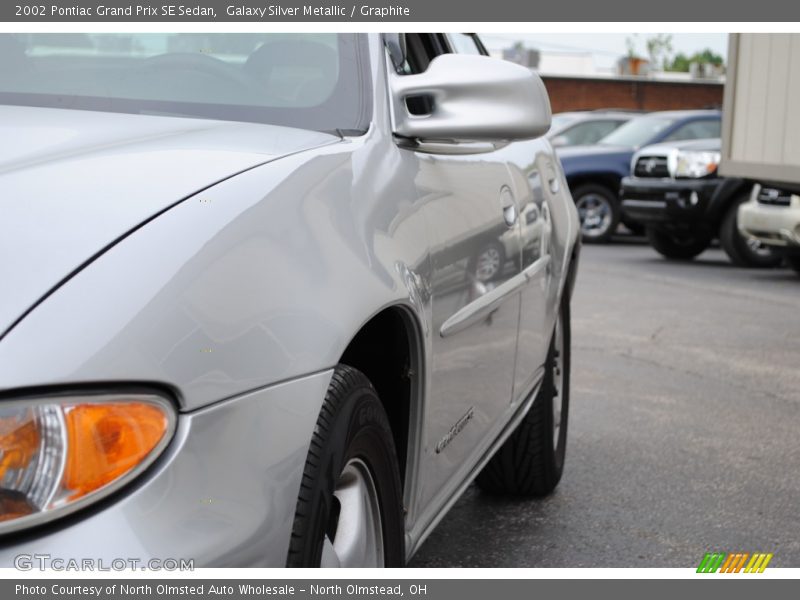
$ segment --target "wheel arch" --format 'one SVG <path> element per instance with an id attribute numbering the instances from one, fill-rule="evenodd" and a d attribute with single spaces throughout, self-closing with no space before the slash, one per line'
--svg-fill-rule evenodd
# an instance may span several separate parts
<path id="1" fill-rule="evenodd" d="M 357 369 L 367 377 L 375 388 L 388 417 L 397 453 L 402 484 L 405 489 L 409 482 L 409 468 L 414 462 L 411 457 L 414 429 L 412 422 L 421 405 L 424 379 L 424 354 L 423 335 L 419 320 L 413 310 L 400 304 L 385 307 L 368 319 L 353 336 L 342 354 L 339 362 Z"/>
<path id="2" fill-rule="evenodd" d="M 597 173 L 574 175 L 567 178 L 568 185 L 572 194 L 576 189 L 583 185 L 590 184 L 603 186 L 609 190 L 616 199 L 619 195 L 619 190 L 621 183 L 621 178 L 618 174 L 611 172 L 597 172 Z"/>

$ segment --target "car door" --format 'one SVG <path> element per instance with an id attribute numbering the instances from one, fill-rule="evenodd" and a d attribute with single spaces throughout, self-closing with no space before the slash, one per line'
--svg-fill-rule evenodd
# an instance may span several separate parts
<path id="1" fill-rule="evenodd" d="M 517 189 L 529 191 L 522 199 L 520 221 L 522 244 L 521 268 L 526 280 L 521 290 L 521 310 L 518 347 L 514 384 L 515 403 L 524 401 L 542 374 L 556 315 L 547 309 L 553 305 L 548 301 L 553 295 L 554 268 L 551 244 L 553 225 L 554 204 L 560 200 L 562 182 L 555 163 L 555 158 L 547 145 L 539 140 L 513 148 L 518 153 L 529 153 L 534 159 L 525 170 L 513 169 Z M 510 161 L 514 164 L 525 164 L 524 160 Z"/>
<path id="2" fill-rule="evenodd" d="M 519 290 L 512 290 L 511 280 L 521 273 L 521 246 L 518 185 L 514 182 L 502 150 L 465 154 L 457 152 L 454 146 L 442 152 L 412 152 L 419 168 L 415 183 L 424 201 L 429 230 L 431 271 L 428 286 L 431 297 L 431 358 L 424 418 L 423 460 L 419 479 L 418 500 L 423 507 L 434 508 L 446 500 L 467 475 L 476 461 L 485 453 L 511 408 L 520 304 Z M 420 72 L 433 57 L 430 53 L 451 51 L 445 36 L 408 34 L 406 40 L 410 73 Z"/>

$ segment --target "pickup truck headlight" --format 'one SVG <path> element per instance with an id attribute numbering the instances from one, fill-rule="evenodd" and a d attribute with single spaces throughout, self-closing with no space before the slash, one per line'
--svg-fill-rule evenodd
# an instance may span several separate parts
<path id="1" fill-rule="evenodd" d="M 673 178 L 701 178 L 711 175 L 716 172 L 722 155 L 718 152 L 694 151 L 678 151 L 670 154 L 668 158 L 668 169 Z"/>
<path id="2" fill-rule="evenodd" d="M 78 509 L 114 491 L 144 470 L 166 446 L 175 429 L 176 415 L 171 404 L 159 396 L 134 394 L 12 400 L 0 401 L 0 533 L 16 530 L 50 520 Z"/>

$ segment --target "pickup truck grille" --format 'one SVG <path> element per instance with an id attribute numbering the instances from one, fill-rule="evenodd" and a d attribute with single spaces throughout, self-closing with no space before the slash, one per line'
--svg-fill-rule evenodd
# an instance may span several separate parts
<path id="1" fill-rule="evenodd" d="M 791 201 L 791 193 L 775 188 L 762 187 L 758 194 L 757 199 L 758 203 L 775 206 L 789 206 Z"/>
<path id="2" fill-rule="evenodd" d="M 667 165 L 667 158 L 659 156 L 641 156 L 636 162 L 634 170 L 634 175 L 638 177 L 663 178 L 669 177 L 669 173 Z"/>

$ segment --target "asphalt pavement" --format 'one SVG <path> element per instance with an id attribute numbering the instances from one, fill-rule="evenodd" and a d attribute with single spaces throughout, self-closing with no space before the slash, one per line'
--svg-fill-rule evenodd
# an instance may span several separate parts
<path id="1" fill-rule="evenodd" d="M 643 243 L 628 239 L 604 246 L 584 246 L 573 304 L 572 394 L 565 475 L 555 493 L 544 500 L 522 500 L 489 496 L 472 485 L 422 546 L 411 567 L 696 567 L 706 552 L 774 552 L 770 566 L 800 567 L 800 277 L 788 269 L 754 270 L 733 267 L 720 249 L 711 249 L 691 263 L 667 262 Z"/>

